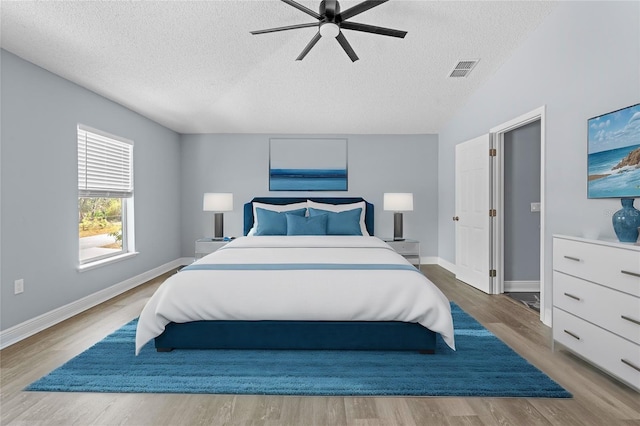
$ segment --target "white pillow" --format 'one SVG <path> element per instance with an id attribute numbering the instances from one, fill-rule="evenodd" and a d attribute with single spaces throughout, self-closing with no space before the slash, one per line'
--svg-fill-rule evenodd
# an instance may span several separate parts
<path id="1" fill-rule="evenodd" d="M 360 217 L 360 225 L 361 231 L 363 236 L 370 236 L 367 230 L 365 222 L 366 208 L 366 204 L 364 201 L 348 204 L 330 204 L 315 202 L 307 199 L 307 207 L 310 208 L 325 210 L 333 212 L 341 212 L 358 208 L 362 209 Z"/>
<path id="2" fill-rule="evenodd" d="M 253 202 L 253 218 L 254 222 L 252 227 L 247 234 L 247 236 L 251 236 L 255 234 L 257 228 L 258 222 L 256 208 L 260 208 L 276 212 L 281 212 L 295 210 L 305 208 L 307 207 L 307 202 L 302 202 L 283 205 L 269 204 L 262 203 L 258 202 Z"/>

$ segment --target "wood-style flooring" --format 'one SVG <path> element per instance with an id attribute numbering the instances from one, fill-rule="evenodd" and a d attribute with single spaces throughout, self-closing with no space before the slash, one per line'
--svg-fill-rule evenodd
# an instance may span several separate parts
<path id="1" fill-rule="evenodd" d="M 146 301 L 167 275 L 162 276 L 38 334 L 0 351 L 1 383 L 0 424 L 7 425 L 331 425 L 640 425 L 640 394 L 564 351 L 551 351 L 551 331 L 539 321 L 537 313 L 504 295 L 488 296 L 456 280 L 452 274 L 437 265 L 423 266 L 423 272 L 452 300 L 521 355 L 575 395 L 572 399 L 421 397 L 305 397 L 281 396 L 77 393 L 23 392 L 23 388 L 84 350 L 138 315 Z"/>

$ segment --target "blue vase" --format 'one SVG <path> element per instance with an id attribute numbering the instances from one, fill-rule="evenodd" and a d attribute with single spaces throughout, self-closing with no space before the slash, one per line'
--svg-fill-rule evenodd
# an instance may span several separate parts
<path id="1" fill-rule="evenodd" d="M 640 227 L 640 211 L 633 207 L 634 198 L 622 198 L 621 201 L 623 207 L 612 215 L 612 221 L 614 230 L 620 242 L 636 242 L 638 239 L 638 227 Z"/>

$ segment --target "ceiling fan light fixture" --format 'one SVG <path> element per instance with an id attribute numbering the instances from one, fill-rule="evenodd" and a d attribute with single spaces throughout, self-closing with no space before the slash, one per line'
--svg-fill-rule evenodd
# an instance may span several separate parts
<path id="1" fill-rule="evenodd" d="M 340 32 L 340 30 L 337 24 L 333 23 L 323 23 L 322 25 L 321 23 L 319 30 L 322 37 L 326 37 L 333 38 L 337 37 Z"/>
<path id="2" fill-rule="evenodd" d="M 393 29 L 353 22 L 347 20 L 371 9 L 387 2 L 389 0 L 364 0 L 342 12 L 338 0 L 321 0 L 318 13 L 301 4 L 294 0 L 280 0 L 288 5 L 295 8 L 316 19 L 318 22 L 291 25 L 263 30 L 251 31 L 251 34 L 262 34 L 318 26 L 318 30 L 296 59 L 298 61 L 303 60 L 308 53 L 318 42 L 322 38 L 327 37 L 336 39 L 351 61 L 355 62 L 359 59 L 341 29 L 350 30 L 400 38 L 404 38 L 407 32 Z"/>

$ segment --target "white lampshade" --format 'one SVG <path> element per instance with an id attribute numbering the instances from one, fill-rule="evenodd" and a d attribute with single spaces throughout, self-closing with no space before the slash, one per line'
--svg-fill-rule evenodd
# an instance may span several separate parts
<path id="1" fill-rule="evenodd" d="M 233 211 L 233 193 L 205 193 L 203 200 L 203 211 L 212 211 L 216 212 Z"/>
<path id="2" fill-rule="evenodd" d="M 383 206 L 384 211 L 392 211 L 396 212 L 407 211 L 413 211 L 413 193 L 384 193 Z"/>

